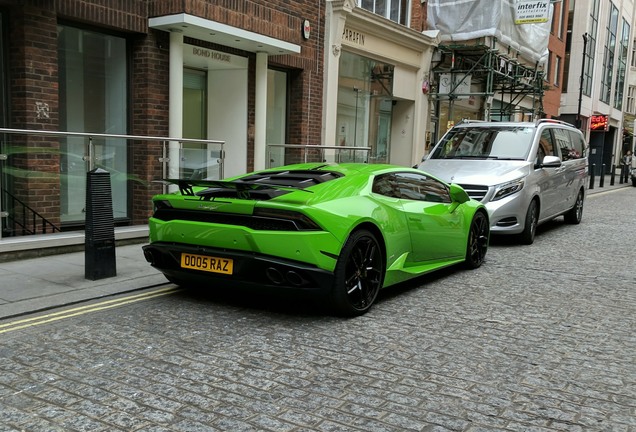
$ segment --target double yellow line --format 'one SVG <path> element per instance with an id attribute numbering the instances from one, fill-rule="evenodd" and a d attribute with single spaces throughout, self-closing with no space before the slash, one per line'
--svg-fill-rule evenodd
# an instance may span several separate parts
<path id="1" fill-rule="evenodd" d="M 171 294 L 180 290 L 178 287 L 172 286 L 171 287 L 163 288 L 140 294 L 129 296 L 65 310 L 44 315 L 15 321 L 4 324 L 0 324 L 0 334 L 57 321 L 68 318 L 90 313 L 114 308 L 133 303 Z"/>

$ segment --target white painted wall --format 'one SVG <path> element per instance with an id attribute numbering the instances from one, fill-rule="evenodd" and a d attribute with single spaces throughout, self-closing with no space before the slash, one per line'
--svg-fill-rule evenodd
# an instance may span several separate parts
<path id="1" fill-rule="evenodd" d="M 247 114 L 248 110 L 247 103 L 247 95 L 248 76 L 247 69 L 222 69 L 218 70 L 209 70 L 208 75 L 208 138 L 225 141 L 225 159 L 224 174 L 225 178 L 245 173 L 247 169 Z"/>

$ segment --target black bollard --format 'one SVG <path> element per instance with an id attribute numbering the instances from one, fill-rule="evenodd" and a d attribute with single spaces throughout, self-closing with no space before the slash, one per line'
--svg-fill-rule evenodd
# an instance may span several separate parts
<path id="1" fill-rule="evenodd" d="M 615 183 L 616 165 L 614 164 L 613 163 L 611 173 L 610 186 L 613 186 Z"/>
<path id="2" fill-rule="evenodd" d="M 599 187 L 604 187 L 605 168 L 605 164 L 602 164 L 601 167 L 600 178 Z"/>
<path id="3" fill-rule="evenodd" d="M 87 173 L 86 202 L 85 251 L 85 279 L 96 280 L 116 276 L 116 261 L 114 227 L 110 173 L 102 169 L 98 168 Z"/>
<path id="4" fill-rule="evenodd" d="M 592 164 L 590 169 L 589 172 L 590 179 L 589 184 L 589 190 L 594 189 L 595 171 L 595 164 Z"/>

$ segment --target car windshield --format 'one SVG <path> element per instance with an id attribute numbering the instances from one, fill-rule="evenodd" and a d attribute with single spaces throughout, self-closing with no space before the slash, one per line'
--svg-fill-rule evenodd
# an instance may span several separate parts
<path id="1" fill-rule="evenodd" d="M 530 150 L 535 129 L 530 127 L 496 127 L 478 127 L 456 128 L 447 133 L 431 155 L 431 159 L 491 159 L 514 160 L 525 160 Z"/>

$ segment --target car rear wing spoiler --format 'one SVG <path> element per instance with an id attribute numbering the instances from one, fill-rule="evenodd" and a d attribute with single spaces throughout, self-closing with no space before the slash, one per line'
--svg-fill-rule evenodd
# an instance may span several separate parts
<path id="1" fill-rule="evenodd" d="M 282 190 L 304 190 L 303 188 L 290 185 L 281 185 L 242 181 L 205 180 L 181 179 L 165 179 L 160 182 L 168 185 L 173 184 L 178 186 L 181 195 L 188 196 L 202 196 L 209 195 L 205 192 L 210 189 L 217 190 L 234 191 L 239 196 L 244 196 L 251 191 Z M 208 189 L 198 192 L 194 191 L 194 187 L 203 187 Z"/>

